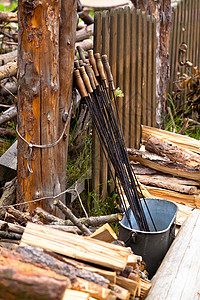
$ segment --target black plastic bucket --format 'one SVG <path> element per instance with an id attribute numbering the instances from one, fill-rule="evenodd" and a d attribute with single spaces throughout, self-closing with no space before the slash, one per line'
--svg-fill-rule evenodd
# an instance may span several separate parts
<path id="1" fill-rule="evenodd" d="M 131 229 L 126 215 L 125 215 L 120 223 L 119 234 L 119 239 L 125 242 L 126 246 L 131 248 L 136 255 L 141 255 L 146 264 L 146 268 L 149 274 L 150 280 L 157 270 L 164 257 L 170 246 L 175 236 L 175 223 L 177 211 L 178 209 L 176 204 L 170 201 L 162 199 L 154 199 L 149 198 L 145 199 L 146 202 L 154 222 L 156 226 L 157 232 L 154 228 L 143 199 L 141 201 L 147 220 L 151 232 L 141 231 L 139 230 L 131 209 L 129 207 L 127 212 L 132 224 L 132 228 Z"/>

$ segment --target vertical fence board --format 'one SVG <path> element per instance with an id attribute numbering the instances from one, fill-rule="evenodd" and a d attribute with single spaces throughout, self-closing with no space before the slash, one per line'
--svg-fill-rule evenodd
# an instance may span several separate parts
<path id="1" fill-rule="evenodd" d="M 152 100 L 152 81 L 153 83 L 152 76 L 152 67 L 153 63 L 152 58 L 152 16 L 148 16 L 147 19 L 147 115 L 146 113 L 147 125 L 150 126 L 151 126 L 151 120 Z"/>
<path id="2" fill-rule="evenodd" d="M 147 14 L 146 12 L 142 12 L 142 85 L 141 87 L 142 91 L 141 95 L 142 105 L 142 121 L 141 119 L 142 124 L 147 125 Z"/>
<path id="3" fill-rule="evenodd" d="M 136 75 L 137 73 L 136 82 L 136 134 L 136 146 L 138 149 L 140 144 L 141 130 L 141 113 L 142 105 L 141 101 L 142 101 L 141 97 L 142 93 L 141 86 L 142 88 L 142 12 L 139 10 L 137 10 L 137 28 L 136 26 L 137 34 L 137 50 L 136 48 L 137 56 L 137 60 Z"/>
<path id="4" fill-rule="evenodd" d="M 130 9 L 127 5 L 124 10 L 124 77 L 123 82 L 124 80 L 124 88 L 123 93 L 124 91 L 124 96 L 123 103 L 124 101 L 123 110 L 123 128 L 126 145 L 128 148 L 129 146 L 129 105 L 130 93 L 129 95 L 130 88 L 129 90 L 130 82 L 130 33 Z"/>
<path id="5" fill-rule="evenodd" d="M 198 1 L 194 0 L 194 28 L 193 43 L 193 61 L 192 61 L 194 65 L 196 65 L 196 61 L 197 49 L 197 32 L 198 28 L 197 30 L 198 22 L 198 15 L 197 6 L 197 2 Z M 199 17 L 200 19 L 200 16 Z"/>
<path id="6" fill-rule="evenodd" d="M 100 143 L 96 131 L 93 126 L 92 146 L 92 190 L 96 192 L 96 197 L 98 198 L 100 194 Z M 101 53 L 101 46 L 102 40 L 101 36 L 102 26 L 101 13 L 99 12 L 95 12 L 94 19 L 95 24 L 94 29 L 94 53 L 98 53 L 97 52 Z"/>
<path id="7" fill-rule="evenodd" d="M 100 195 L 102 200 L 105 200 L 107 194 L 107 190 L 108 172 L 108 166 L 106 158 L 102 149 L 100 149 Z M 109 15 L 108 11 L 103 11 L 102 16 L 102 54 L 106 54 L 108 57 L 109 60 L 109 57 Z"/>
<path id="8" fill-rule="evenodd" d="M 197 5 L 198 17 L 197 32 L 197 42 L 196 49 L 197 53 L 196 62 L 195 64 L 200 68 L 200 16 L 199 18 L 200 14 L 200 4 L 199 0 L 197 0 Z"/>
<path id="9" fill-rule="evenodd" d="M 151 122 L 151 126 L 155 127 L 156 125 L 156 50 L 157 46 L 156 39 L 156 21 L 157 20 L 153 19 L 152 26 L 152 39 L 153 43 L 152 52 L 152 99 Z"/>
<path id="10" fill-rule="evenodd" d="M 118 32 L 117 37 L 117 79 L 117 87 L 121 87 L 120 88 L 123 92 L 124 84 L 123 79 L 124 59 L 124 42 L 123 44 L 124 36 L 124 10 L 121 8 L 118 9 L 118 13 L 117 32 Z M 122 125 L 123 127 L 123 98 L 118 97 L 117 100 L 118 107 L 119 111 L 119 117 Z"/>
<path id="11" fill-rule="evenodd" d="M 130 120 L 129 124 L 130 138 L 130 147 L 134 148 L 136 147 L 135 132 L 136 119 L 135 117 L 136 97 L 136 26 L 137 16 L 137 12 L 135 8 L 131 8 L 131 44 L 130 48 L 131 54 L 130 67 L 131 65 L 130 78 L 130 106 L 129 104 L 130 110 L 129 118 Z"/>

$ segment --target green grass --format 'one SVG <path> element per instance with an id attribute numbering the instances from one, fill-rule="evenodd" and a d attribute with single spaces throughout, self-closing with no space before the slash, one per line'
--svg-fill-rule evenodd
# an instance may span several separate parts
<path id="1" fill-rule="evenodd" d="M 17 3 L 19 2 L 16 1 L 12 1 L 14 2 L 10 5 L 12 6 L 4 6 L 1 2 L 0 5 L 0 11 L 10 11 L 17 7 Z"/>

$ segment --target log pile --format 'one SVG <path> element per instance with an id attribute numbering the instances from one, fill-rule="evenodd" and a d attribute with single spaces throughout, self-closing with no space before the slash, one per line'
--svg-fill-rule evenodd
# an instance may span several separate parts
<path id="1" fill-rule="evenodd" d="M 1 232 L 7 233 L 8 237 L 18 239 L 20 244 L 15 246 L 13 251 L 7 248 L 5 242 L 0 250 L 0 282 L 1 297 L 4 299 L 73 299 L 137 299 L 144 299 L 148 292 L 151 286 L 150 282 L 145 279 L 145 274 L 141 271 L 142 265 L 142 258 L 133 254 L 130 249 L 118 244 L 117 237 L 109 225 L 105 224 L 89 236 L 84 236 L 70 233 L 62 230 L 58 230 L 43 224 L 40 221 L 20 212 L 14 208 L 10 208 L 7 213 L 11 223 L 4 221 L 0 221 Z M 16 225 L 12 219 L 13 216 L 22 225 Z M 37 216 L 46 213 L 37 209 Z M 54 216 L 51 221 L 59 221 Z"/>
<path id="2" fill-rule="evenodd" d="M 197 140 L 181 135 L 146 126 L 142 126 L 142 143 L 146 150 L 142 150 L 128 149 L 129 156 L 133 163 L 133 168 L 139 181 L 150 194 L 154 197 L 163 198 L 169 200 L 195 208 L 200 208 L 200 152 L 199 148 L 200 144 Z"/>

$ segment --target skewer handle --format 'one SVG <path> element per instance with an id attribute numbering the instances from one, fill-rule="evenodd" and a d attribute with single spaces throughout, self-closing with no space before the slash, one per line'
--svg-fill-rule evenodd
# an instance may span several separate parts
<path id="1" fill-rule="evenodd" d="M 80 68 L 80 73 L 84 83 L 88 92 L 88 93 L 92 93 L 93 91 L 92 86 L 91 86 L 89 78 L 87 74 L 86 75 L 85 67 L 83 66 L 81 67 Z"/>
<path id="2" fill-rule="evenodd" d="M 94 71 L 96 77 L 100 76 L 99 75 L 99 74 L 96 63 L 93 53 L 93 50 L 89 50 L 88 52 L 90 64 L 91 64 Z"/>
<path id="3" fill-rule="evenodd" d="M 90 81 L 90 83 L 92 87 L 93 90 L 97 89 L 96 88 L 95 82 L 94 81 L 93 74 L 92 74 L 90 65 L 85 65 L 85 69 Z"/>
<path id="4" fill-rule="evenodd" d="M 95 85 L 95 89 L 98 85 L 99 87 L 99 84 L 97 80 L 93 69 L 91 65 L 90 66 L 90 62 L 87 58 L 85 61 L 85 62 L 90 68 L 90 70 L 92 74 L 93 80 Z M 86 70 L 86 71 L 88 75 L 87 68 Z"/>
<path id="5" fill-rule="evenodd" d="M 81 68 L 80 67 L 79 62 L 77 59 L 75 62 L 74 60 L 74 67 L 77 69 Z"/>
<path id="6" fill-rule="evenodd" d="M 80 46 L 77 46 L 77 49 L 81 60 L 84 62 L 86 58 L 85 57 L 83 50 Z"/>
<path id="7" fill-rule="evenodd" d="M 82 98 L 88 97 L 88 93 L 87 92 L 83 81 L 80 75 L 80 74 L 79 70 L 75 70 L 74 73 L 75 80 L 76 82 L 76 86 Z"/>
<path id="8" fill-rule="evenodd" d="M 104 80 L 102 81 L 106 80 L 106 78 L 103 66 L 100 55 L 101 54 L 97 53 L 95 54 L 94 54 L 96 61 L 97 67 L 100 74 L 101 80 Z"/>
<path id="9" fill-rule="evenodd" d="M 105 55 L 102 55 L 102 62 L 107 75 L 108 82 L 110 83 L 110 87 L 111 91 L 114 91 L 115 90 L 115 86 L 114 85 L 112 73 L 110 67 L 106 53 Z"/>

